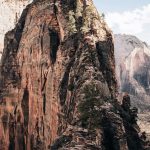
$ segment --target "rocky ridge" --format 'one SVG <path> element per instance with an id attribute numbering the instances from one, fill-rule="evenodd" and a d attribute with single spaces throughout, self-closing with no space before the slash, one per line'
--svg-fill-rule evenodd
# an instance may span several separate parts
<path id="1" fill-rule="evenodd" d="M 96 150 L 143 150 L 148 148 L 145 140 L 139 136 L 140 130 L 136 122 L 137 112 L 136 108 L 131 108 L 130 98 L 127 94 L 124 98 L 121 106 L 116 98 L 117 86 L 115 72 L 114 49 L 112 35 L 104 21 L 99 15 L 93 4 L 92 0 L 71 0 L 67 1 L 61 0 L 36 0 L 25 8 L 15 28 L 7 33 L 5 37 L 5 43 L 0 72 L 0 148 L 4 150 L 31 150 L 35 149 L 44 150 L 50 149 L 53 150 L 61 149 Z"/>

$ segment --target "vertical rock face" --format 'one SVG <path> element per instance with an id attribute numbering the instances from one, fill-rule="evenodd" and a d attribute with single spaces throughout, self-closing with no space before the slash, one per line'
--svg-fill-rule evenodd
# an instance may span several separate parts
<path id="1" fill-rule="evenodd" d="M 116 85 L 114 56 L 112 36 L 104 21 L 99 16 L 91 0 L 71 0 L 67 1 L 61 0 L 36 0 L 25 9 L 18 23 L 14 29 L 6 34 L 5 39 L 5 45 L 1 63 L 0 80 L 0 146 L 3 150 L 7 149 L 11 150 L 38 149 L 44 150 L 51 149 L 55 150 L 58 149 L 74 149 L 85 150 L 89 149 L 120 150 L 125 150 L 132 149 L 133 145 L 135 150 L 142 150 L 143 148 L 137 131 L 133 127 L 136 122 L 130 122 L 130 105 L 127 110 L 116 101 L 116 96 L 117 87 Z M 128 137 L 128 133 L 136 136 Z"/>
<path id="2" fill-rule="evenodd" d="M 27 4 L 29 4 L 30 0 L 1 0 L 0 3 L 0 60 L 1 58 L 1 54 L 3 50 L 4 44 L 4 39 L 5 33 L 9 30 L 13 29 L 19 18 L 21 14 L 23 9 L 24 9 Z"/>
<path id="3" fill-rule="evenodd" d="M 131 95 L 131 99 L 132 105 L 133 105 L 139 108 L 140 112 L 139 117 L 140 118 L 139 122 L 142 129 L 143 130 L 145 130 L 149 135 L 150 133 L 150 127 L 149 129 L 150 123 L 149 117 L 150 109 L 150 59 L 150 48 L 146 43 L 141 41 L 137 38 L 135 36 L 127 35 L 115 35 L 114 41 L 115 45 L 116 68 L 116 71 L 118 78 L 120 90 L 122 92 L 127 92 Z"/>
<path id="4" fill-rule="evenodd" d="M 139 100 L 133 102 L 143 111 L 148 109 L 150 110 L 149 100 L 150 94 L 149 96 L 150 90 L 150 67 L 149 69 L 150 61 L 150 49 L 148 45 L 140 40 L 134 36 L 126 35 L 115 35 L 115 50 L 116 62 L 117 66 L 116 68 L 120 85 L 120 91 L 125 92 L 127 92 L 132 95 L 138 98 Z M 148 107 L 149 104 L 149 109 Z"/>

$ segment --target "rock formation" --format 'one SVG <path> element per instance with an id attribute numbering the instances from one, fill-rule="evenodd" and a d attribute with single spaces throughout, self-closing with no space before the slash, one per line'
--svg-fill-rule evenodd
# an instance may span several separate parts
<path id="1" fill-rule="evenodd" d="M 1 53 L 3 49 L 4 45 L 4 36 L 6 32 L 12 29 L 13 29 L 17 22 L 21 14 L 23 9 L 24 9 L 27 4 L 29 4 L 30 0 L 1 0 L 0 3 L 0 60 L 1 58 Z"/>
<path id="2" fill-rule="evenodd" d="M 150 65 L 150 47 L 144 42 L 140 41 L 137 37 L 129 35 L 115 35 L 114 38 L 115 47 L 116 67 L 117 78 L 119 82 L 120 92 L 127 92 L 130 94 L 131 98 L 131 102 L 134 106 L 138 107 L 140 112 L 139 117 L 139 122 L 142 129 L 142 130 L 146 130 L 150 135 L 150 120 L 148 116 L 149 116 L 150 112 Z"/>
<path id="3" fill-rule="evenodd" d="M 150 95 L 150 67 L 149 69 L 150 63 L 150 49 L 148 45 L 137 38 L 133 36 L 127 35 L 115 35 L 115 47 L 116 67 L 118 78 L 120 85 L 120 91 L 123 92 L 127 92 L 133 96 L 138 97 L 140 101 L 134 101 L 140 109 L 142 111 L 150 110 L 150 99 L 149 101 Z"/>
<path id="4" fill-rule="evenodd" d="M 139 131 L 135 130 L 134 125 L 137 126 L 136 121 L 136 111 L 131 111 L 129 97 L 125 98 L 122 105 L 116 100 L 117 86 L 115 75 L 114 48 L 111 33 L 93 5 L 92 0 L 36 0 L 24 10 L 18 23 L 14 29 L 6 34 L 4 50 L 2 57 L 0 76 L 0 146 L 2 150 L 49 150 L 74 150 L 72 149 L 84 150 L 142 150 L 144 145 L 138 133 Z"/>

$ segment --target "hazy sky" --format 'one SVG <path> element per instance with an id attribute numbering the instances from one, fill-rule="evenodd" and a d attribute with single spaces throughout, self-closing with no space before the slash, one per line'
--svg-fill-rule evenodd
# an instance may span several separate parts
<path id="1" fill-rule="evenodd" d="M 114 33 L 122 33 L 135 35 L 140 38 L 140 39 L 149 43 L 150 45 L 150 0 L 124 0 L 126 1 L 120 0 L 94 0 L 95 5 L 99 11 L 100 12 L 104 12 L 106 17 L 106 21 L 111 29 L 112 29 Z"/>

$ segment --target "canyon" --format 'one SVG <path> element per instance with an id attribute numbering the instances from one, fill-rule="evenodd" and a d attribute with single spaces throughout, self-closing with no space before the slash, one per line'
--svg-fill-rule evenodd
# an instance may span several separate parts
<path id="1" fill-rule="evenodd" d="M 116 70 L 119 86 L 120 91 L 123 92 L 127 92 L 136 97 L 140 96 L 139 97 L 139 102 L 134 100 L 133 101 L 134 104 L 136 104 L 136 107 L 140 108 L 140 111 L 150 110 L 149 96 L 150 90 L 150 67 L 149 69 L 150 61 L 150 47 L 144 42 L 140 41 L 137 37 L 129 35 L 115 35 L 115 50 Z M 147 104 L 147 109 L 146 107 Z"/>
<path id="2" fill-rule="evenodd" d="M 25 8 L 14 29 L 7 32 L 5 36 L 3 53 L 1 58 L 0 79 L 0 149 L 5 150 L 38 150 L 59 150 L 129 150 L 149 150 L 149 143 L 140 131 L 137 121 L 137 109 L 131 106 L 130 98 L 127 93 L 120 101 L 117 99 L 118 89 L 115 70 L 114 46 L 112 33 L 105 22 L 103 17 L 101 17 L 94 6 L 92 0 L 53 0 L 35 0 Z"/>
<path id="3" fill-rule="evenodd" d="M 126 92 L 130 94 L 132 105 L 138 108 L 139 110 L 139 124 L 142 130 L 146 131 L 150 136 L 150 120 L 148 116 L 149 116 L 150 110 L 150 66 L 150 48 L 148 44 L 144 42 L 143 42 L 136 37 L 131 35 L 125 35 L 118 34 L 120 35 L 114 35 L 115 51 L 116 69 L 117 77 L 119 85 L 119 89 L 120 93 Z"/>

